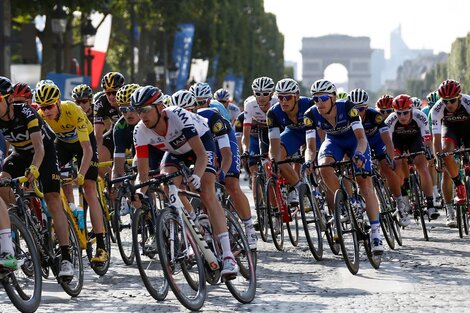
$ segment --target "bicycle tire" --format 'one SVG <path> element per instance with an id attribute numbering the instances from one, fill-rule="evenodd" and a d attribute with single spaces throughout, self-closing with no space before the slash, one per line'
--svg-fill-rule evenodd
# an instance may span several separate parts
<path id="1" fill-rule="evenodd" d="M 390 219 L 390 213 L 393 209 L 390 202 L 389 198 L 387 202 L 385 190 L 386 187 L 383 182 L 384 181 L 380 182 L 378 178 L 374 175 L 373 181 L 374 189 L 379 203 L 380 215 L 380 225 L 385 239 L 390 248 L 393 250 L 395 249 L 395 241 L 394 234 L 392 228 L 392 222 Z"/>
<path id="2" fill-rule="evenodd" d="M 178 217 L 178 213 L 171 209 L 164 209 L 158 217 L 157 232 L 157 246 L 163 271 L 172 291 L 183 306 L 191 310 L 199 310 L 203 305 L 205 301 L 207 293 L 205 278 L 204 262 L 192 233 L 187 229 L 187 225 L 181 225 L 182 220 Z M 189 283 L 186 274 L 177 275 L 182 272 L 181 267 L 188 269 L 190 266 L 193 274 Z M 187 242 L 194 252 L 190 257 L 186 250 L 185 241 L 184 237 L 186 237 Z M 194 281 L 198 281 L 197 288 L 193 288 Z M 178 257 L 172 255 L 172 251 L 179 253 Z M 173 229 L 174 237 L 172 241 L 170 236 Z M 174 250 L 169 246 L 174 243 Z M 183 226 L 186 231 L 183 235 Z"/>
<path id="3" fill-rule="evenodd" d="M 108 227 L 107 220 L 105 215 L 103 211 L 103 222 L 104 230 L 103 237 L 105 245 L 105 248 L 108 254 L 108 259 L 106 262 L 102 263 L 91 262 L 90 254 L 89 257 L 91 267 L 94 272 L 101 277 L 102 276 L 104 276 L 107 272 L 109 268 L 111 259 L 111 244 L 110 231 Z M 91 241 L 89 237 L 89 241 L 88 244 L 91 245 Z M 94 251 L 96 251 L 96 244 L 95 242 L 95 247 Z"/>
<path id="4" fill-rule="evenodd" d="M 277 250 L 283 251 L 284 241 L 284 224 L 279 209 L 281 204 L 277 202 L 276 189 L 275 185 L 276 183 L 273 178 L 269 178 L 266 187 L 266 192 L 265 192 L 268 211 L 268 217 L 271 234 L 274 244 Z M 273 199 L 273 201 L 270 200 Z"/>
<path id="5" fill-rule="evenodd" d="M 132 240 L 132 219 L 134 212 L 134 210 L 130 203 L 127 203 L 129 212 L 121 211 L 121 205 L 122 201 L 129 202 L 128 198 L 124 192 L 120 189 L 114 205 L 115 209 L 113 215 L 113 219 L 114 231 L 119 251 L 121 258 L 126 265 L 132 265 L 134 261 L 135 257 L 134 252 L 134 246 Z"/>
<path id="6" fill-rule="evenodd" d="M 136 209 L 132 221 L 132 239 L 133 249 L 135 253 L 135 259 L 140 275 L 145 286 L 150 295 L 155 299 L 162 302 L 167 296 L 169 290 L 169 286 L 162 269 L 156 246 L 153 251 L 146 244 L 151 235 L 156 235 L 156 231 L 152 221 L 147 218 L 150 214 L 149 211 L 141 209 Z"/>
<path id="7" fill-rule="evenodd" d="M 342 189 L 338 189 L 335 193 L 334 204 L 335 202 L 335 220 L 343 258 L 349 271 L 355 275 L 359 269 L 359 250 L 356 226 L 354 223 L 354 218 L 346 193 Z M 344 206 L 346 216 L 346 221 L 341 222 L 341 217 Z M 348 241 L 349 244 L 346 243 L 349 233 L 351 238 Z"/>
<path id="8" fill-rule="evenodd" d="M 318 212 L 320 212 L 316 199 L 312 197 L 311 193 L 308 186 L 306 184 L 302 184 L 299 189 L 299 201 L 301 217 L 304 231 L 307 242 L 310 250 L 313 256 L 317 261 L 321 261 L 323 258 L 323 240 L 320 222 L 319 219 Z"/>
<path id="9" fill-rule="evenodd" d="M 465 207 L 464 214 L 465 218 L 464 219 L 464 226 L 465 234 L 468 235 L 469 235 L 469 222 L 470 216 L 469 212 L 470 204 L 470 177 L 466 175 L 465 178 L 465 184 L 467 196 L 467 206 Z"/>
<path id="10" fill-rule="evenodd" d="M 69 228 L 69 232 L 70 250 L 72 262 L 74 270 L 74 275 L 72 280 L 65 281 L 57 277 L 57 279 L 60 284 L 65 292 L 72 297 L 77 297 L 80 293 L 83 287 L 84 273 L 83 262 L 81 250 L 79 240 L 69 214 L 66 213 L 66 217 L 68 222 Z M 60 248 L 57 241 L 54 248 L 56 255 L 60 255 Z M 56 258 L 56 263 L 60 260 L 60 258 Z M 58 271 L 53 274 L 57 275 Z M 60 266 L 60 264 L 56 264 L 56 265 Z"/>
<path id="11" fill-rule="evenodd" d="M 21 220 L 15 215 L 10 213 L 11 228 L 13 245 L 18 263 L 18 269 L 10 272 L 2 278 L 1 282 L 8 296 L 15 307 L 22 312 L 35 312 L 40 304 L 42 291 L 42 274 L 39 255 L 37 251 L 36 246 L 31 234 Z M 32 290 L 25 290 L 27 286 L 27 281 L 31 282 Z M 25 244 L 20 244 L 23 239 Z"/>
<path id="12" fill-rule="evenodd" d="M 429 241 L 429 238 L 425 220 L 424 218 L 425 214 L 423 207 L 422 195 L 421 194 L 421 189 L 419 188 L 417 179 L 415 175 L 410 175 L 410 182 L 412 194 L 412 198 L 415 204 L 415 210 L 417 210 L 414 215 L 418 214 L 419 221 L 420 221 L 423 234 L 425 241 Z"/>
<path id="13" fill-rule="evenodd" d="M 256 293 L 256 266 L 254 254 L 249 246 L 248 241 L 238 220 L 232 212 L 226 209 L 225 214 L 227 221 L 227 228 L 232 252 L 236 260 L 240 270 L 240 272 L 235 279 L 224 281 L 227 287 L 233 296 L 241 303 L 247 304 L 252 302 Z"/>
<path id="14" fill-rule="evenodd" d="M 364 248 L 366 252 L 367 257 L 370 263 L 374 269 L 379 269 L 381 264 L 382 259 L 382 255 L 376 254 L 373 253 L 371 249 L 370 240 L 370 233 L 367 233 L 363 240 Z M 364 232 L 368 232 L 367 231 L 363 229 Z"/>
<path id="15" fill-rule="evenodd" d="M 456 204 L 457 226 L 460 238 L 463 238 L 464 232 L 464 225 L 466 217 L 465 214 L 465 205 L 463 204 Z"/>
<path id="16" fill-rule="evenodd" d="M 289 238 L 291 243 L 294 247 L 298 246 L 299 238 L 299 220 L 300 214 L 299 210 L 298 205 L 294 207 L 288 204 L 287 207 L 288 213 L 290 217 L 290 221 L 285 222 Z"/>
<path id="17" fill-rule="evenodd" d="M 269 224 L 267 208 L 266 201 L 265 186 L 264 181 L 261 177 L 257 177 L 255 183 L 255 189 L 253 193 L 255 201 L 255 209 L 257 214 L 258 224 L 261 239 L 265 242 L 267 242 L 268 238 Z"/>

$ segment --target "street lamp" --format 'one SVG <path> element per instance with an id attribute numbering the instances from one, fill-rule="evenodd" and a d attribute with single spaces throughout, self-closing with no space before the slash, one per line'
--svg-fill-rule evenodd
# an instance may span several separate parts
<path id="1" fill-rule="evenodd" d="M 57 35 L 56 58 L 56 72 L 62 72 L 62 54 L 63 50 L 62 37 L 66 30 L 68 14 L 64 9 L 61 0 L 55 7 L 51 15 L 51 24 L 52 32 Z"/>
<path id="2" fill-rule="evenodd" d="M 175 92 L 176 86 L 176 81 L 178 73 L 178 66 L 174 63 L 172 63 L 168 69 L 169 77 L 171 88 L 171 92 Z"/>
<path id="3" fill-rule="evenodd" d="M 86 49 L 86 57 L 85 55 L 87 66 L 87 73 L 86 73 L 90 78 L 91 80 L 92 68 L 92 61 L 94 57 L 91 52 L 91 48 L 94 47 L 96 36 L 96 32 L 97 32 L 96 28 L 92 25 L 92 22 L 90 18 L 88 18 L 86 24 L 82 29 L 83 40 L 83 44 Z"/>

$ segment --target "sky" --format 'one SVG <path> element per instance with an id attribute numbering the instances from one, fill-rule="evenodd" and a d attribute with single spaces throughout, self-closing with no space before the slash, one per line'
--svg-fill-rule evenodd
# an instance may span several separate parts
<path id="1" fill-rule="evenodd" d="M 403 39 L 410 49 L 433 49 L 434 53 L 443 52 L 450 52 L 452 42 L 458 37 L 465 37 L 470 30 L 470 0 L 395 0 L 391 1 L 371 0 L 264 0 L 265 11 L 276 15 L 278 28 L 284 35 L 285 42 L 284 57 L 286 61 L 296 61 L 301 68 L 302 37 L 315 37 L 333 34 L 343 34 L 353 36 L 368 36 L 371 40 L 371 48 L 384 49 L 386 58 L 389 58 L 389 47 L 390 33 L 400 25 Z"/>

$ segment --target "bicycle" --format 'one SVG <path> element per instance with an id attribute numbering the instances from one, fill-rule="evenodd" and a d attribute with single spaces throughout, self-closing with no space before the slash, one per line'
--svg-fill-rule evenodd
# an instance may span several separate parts
<path id="1" fill-rule="evenodd" d="M 419 155 L 423 155 L 425 154 L 424 150 L 412 153 L 405 153 L 399 156 L 393 157 L 396 159 L 406 159 L 408 166 L 409 170 L 410 192 L 410 204 L 414 218 L 417 223 L 420 222 L 423 233 L 424 239 L 427 241 L 429 241 L 428 231 L 426 226 L 425 215 L 427 214 L 424 208 L 426 206 L 425 202 L 425 198 L 422 191 L 420 187 L 420 179 L 418 174 L 414 165 L 413 158 Z M 431 222 L 430 217 L 428 217 L 428 221 Z"/>
<path id="2" fill-rule="evenodd" d="M 79 295 L 83 286 L 83 275 L 84 277 L 83 265 L 77 235 L 73 226 L 74 220 L 72 220 L 66 215 L 68 223 L 70 246 L 71 260 L 75 272 L 73 277 L 62 278 L 58 277 L 60 269 L 61 257 L 61 250 L 55 233 L 51 216 L 43 199 L 43 195 L 38 186 L 36 181 L 32 184 L 33 191 L 25 191 L 20 185 L 28 180 L 23 176 L 15 179 L 4 179 L 0 182 L 0 186 L 4 187 L 8 186 L 11 187 L 15 195 L 15 204 L 10 206 L 10 210 L 21 220 L 29 231 L 36 247 L 40 261 L 40 270 L 43 277 L 48 278 L 50 268 L 58 282 L 66 293 L 73 297 L 75 297 Z M 29 204 L 33 200 L 37 200 L 38 207 L 31 208 Z M 25 299 L 25 295 L 21 296 Z"/>
<path id="3" fill-rule="evenodd" d="M 463 203 L 455 203 L 454 205 L 456 210 L 457 226 L 459 233 L 459 237 L 462 238 L 464 234 L 467 235 L 469 234 L 469 220 L 470 216 L 469 212 L 470 204 L 470 158 L 469 154 L 470 152 L 470 148 L 459 148 L 449 152 L 438 153 L 438 162 L 442 163 L 442 159 L 447 156 L 453 155 L 458 157 L 458 164 L 461 170 L 463 170 L 464 176 L 464 182 L 466 190 L 467 200 Z M 443 168 L 440 165 L 439 168 Z"/>
<path id="4" fill-rule="evenodd" d="M 179 199 L 179 195 L 199 198 L 199 194 L 185 190 L 179 190 L 172 182 L 173 178 L 180 175 L 186 180 L 188 173 L 187 168 L 183 167 L 183 169 L 175 173 L 160 177 L 159 182 L 167 184 L 169 189 L 168 202 L 159 217 L 157 230 L 158 250 L 163 269 L 171 288 L 178 299 L 188 309 L 197 310 L 201 308 L 204 302 L 207 291 L 205 284 L 207 272 L 210 280 L 215 281 L 221 278 L 220 273 L 222 262 L 221 248 L 212 234 L 211 227 L 203 228 L 205 239 L 199 230 L 202 226 L 196 226 L 195 222 L 190 218 Z M 236 278 L 223 280 L 231 293 L 240 303 L 249 303 L 254 299 L 256 288 L 256 276 L 253 256 L 244 233 L 237 219 L 230 210 L 224 209 L 227 220 L 227 225 L 232 251 L 240 269 L 240 273 Z"/>
<path id="5" fill-rule="evenodd" d="M 18 266 L 16 270 L 4 268 L 0 268 L 0 281 L 12 303 L 20 312 L 35 312 L 40 305 L 42 289 L 41 266 L 41 261 L 33 238 L 29 228 L 33 224 L 27 224 L 28 220 L 24 218 L 27 213 L 22 211 L 25 207 L 18 208 L 12 205 L 9 210 L 10 224 L 13 247 Z M 17 186 L 19 188 L 17 196 L 22 197 L 22 189 L 18 186 L 26 181 L 25 177 L 19 177 L 7 184 L 3 180 L 0 185 Z"/>
<path id="6" fill-rule="evenodd" d="M 268 214 L 269 223 L 274 244 L 277 250 L 282 251 L 284 242 L 284 223 L 285 223 L 292 246 L 298 246 L 299 230 L 298 222 L 300 213 L 299 205 L 291 206 L 293 205 L 287 203 L 288 181 L 282 176 L 277 177 L 279 163 L 280 164 L 295 162 L 303 162 L 303 157 L 296 157 L 276 162 L 273 160 L 267 163 L 267 171 L 268 179 L 265 187 L 266 203 Z"/>
<path id="7" fill-rule="evenodd" d="M 376 269 L 380 268 L 381 260 L 381 254 L 376 254 L 372 252 L 370 241 L 370 227 L 365 210 L 365 200 L 359 193 L 359 188 L 356 179 L 356 174 L 351 160 L 346 160 L 323 165 L 314 166 L 315 168 L 328 167 L 333 167 L 339 180 L 339 188 L 335 193 L 334 199 L 335 209 L 335 220 L 338 238 L 341 248 L 343 258 L 349 271 L 355 275 L 359 269 L 359 242 L 362 241 L 368 259 L 371 265 Z M 352 191 L 349 195 L 347 185 L 351 186 Z"/>

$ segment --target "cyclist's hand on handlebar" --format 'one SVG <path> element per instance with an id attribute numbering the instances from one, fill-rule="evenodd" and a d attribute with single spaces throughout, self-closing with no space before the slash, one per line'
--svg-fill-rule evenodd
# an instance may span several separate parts
<path id="1" fill-rule="evenodd" d="M 35 165 L 31 164 L 29 167 L 29 168 L 26 169 L 24 177 L 25 176 L 27 177 L 29 182 L 31 182 L 38 178 L 40 174 L 38 169 Z"/>
<path id="2" fill-rule="evenodd" d="M 354 155 L 353 156 L 353 161 L 358 168 L 362 168 L 365 164 L 366 159 L 364 155 L 359 151 L 355 151 Z"/>
<path id="3" fill-rule="evenodd" d="M 201 183 L 201 179 L 198 175 L 194 174 L 193 173 L 189 179 L 189 183 L 197 190 L 200 189 Z"/>
<path id="4" fill-rule="evenodd" d="M 306 174 L 309 175 L 312 173 L 313 169 L 314 161 L 310 160 L 302 164 L 301 172 Z"/>

